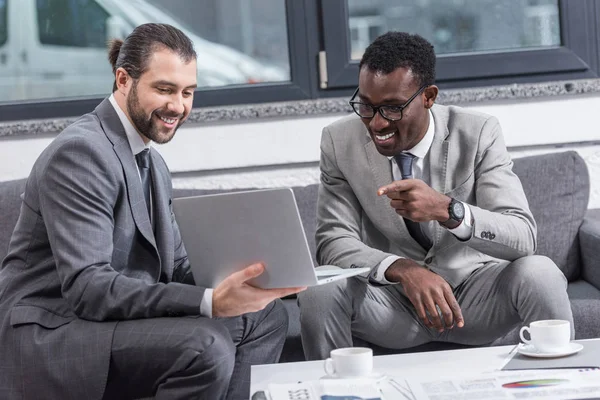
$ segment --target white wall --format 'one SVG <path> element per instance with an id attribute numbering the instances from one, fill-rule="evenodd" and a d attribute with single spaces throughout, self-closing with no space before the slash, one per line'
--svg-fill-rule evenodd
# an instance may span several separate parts
<path id="1" fill-rule="evenodd" d="M 170 144 L 156 147 L 164 156 L 174 175 L 174 186 L 181 187 L 219 188 L 293 186 L 318 182 L 319 141 L 322 127 L 343 116 L 338 114 L 312 117 L 294 117 L 258 120 L 247 122 L 219 123 L 202 126 L 183 126 Z M 561 96 L 544 99 L 491 102 L 464 106 L 494 115 L 500 119 L 507 145 L 512 148 L 513 157 L 572 149 L 577 150 L 586 161 L 590 171 L 592 190 L 589 207 L 600 209 L 600 94 L 595 95 Z M 38 155 L 52 139 L 52 135 L 6 138 L 0 141 L 0 181 L 26 177 Z"/>

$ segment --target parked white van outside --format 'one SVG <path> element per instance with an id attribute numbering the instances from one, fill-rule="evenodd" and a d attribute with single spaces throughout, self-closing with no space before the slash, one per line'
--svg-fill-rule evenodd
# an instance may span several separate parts
<path id="1" fill-rule="evenodd" d="M 232 48 L 208 41 L 196 35 L 167 13 L 144 0 L 0 0 L 0 101 L 33 100 L 53 98 L 67 98 L 106 95 L 111 91 L 113 79 L 107 57 L 107 41 L 112 38 L 124 38 L 138 25 L 149 22 L 160 22 L 174 25 L 186 33 L 193 42 L 198 56 L 198 87 L 234 85 L 261 82 L 278 82 L 290 80 L 289 71 L 259 62 Z"/>

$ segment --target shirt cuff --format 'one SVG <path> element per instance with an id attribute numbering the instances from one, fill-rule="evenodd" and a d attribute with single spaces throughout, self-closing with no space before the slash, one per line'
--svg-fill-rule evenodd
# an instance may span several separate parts
<path id="1" fill-rule="evenodd" d="M 374 267 L 371 271 L 368 277 L 368 281 L 372 284 L 377 286 L 384 285 L 396 284 L 397 283 L 388 281 L 385 277 L 385 273 L 392 263 L 401 258 L 397 256 L 389 256 L 380 262 L 378 266 Z"/>
<path id="2" fill-rule="evenodd" d="M 205 317 L 212 318 L 212 303 L 213 289 L 207 288 L 204 292 L 200 305 L 200 315 Z"/>
<path id="3" fill-rule="evenodd" d="M 469 205 L 461 201 L 464 207 L 465 213 L 463 220 L 460 225 L 453 229 L 447 229 L 458 238 L 464 241 L 469 239 L 472 235 L 472 229 L 473 231 L 472 222 L 472 214 Z"/>

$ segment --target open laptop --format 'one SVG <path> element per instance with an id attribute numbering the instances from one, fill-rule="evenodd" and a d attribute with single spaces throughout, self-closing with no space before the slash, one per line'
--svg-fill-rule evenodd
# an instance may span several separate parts
<path id="1" fill-rule="evenodd" d="M 197 285 L 214 288 L 229 275 L 253 263 L 263 261 L 266 266 L 265 273 L 248 282 L 254 286 L 265 288 L 277 288 L 319 285 L 367 272 L 369 268 L 342 269 L 334 266 L 323 266 L 315 269 L 293 192 L 290 188 L 282 188 L 177 198 L 173 199 L 174 211 L 192 268 L 192 272 Z"/>

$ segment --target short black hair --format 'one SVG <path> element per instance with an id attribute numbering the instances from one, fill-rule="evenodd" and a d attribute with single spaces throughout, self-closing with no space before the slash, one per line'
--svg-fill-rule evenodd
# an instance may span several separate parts
<path id="1" fill-rule="evenodd" d="M 359 65 L 360 70 L 365 67 L 374 72 L 380 72 L 386 75 L 401 67 L 410 69 L 419 81 L 420 86 L 427 85 L 433 85 L 435 82 L 435 70 L 436 58 L 433 45 L 425 39 L 419 35 L 402 32 L 390 31 L 378 37 L 368 46 L 363 55 Z"/>

